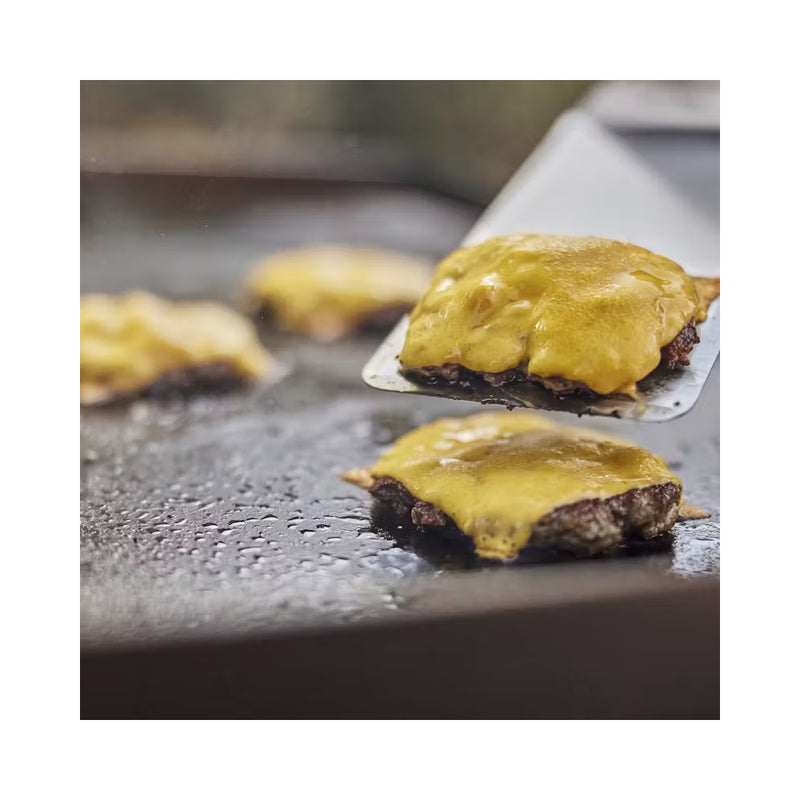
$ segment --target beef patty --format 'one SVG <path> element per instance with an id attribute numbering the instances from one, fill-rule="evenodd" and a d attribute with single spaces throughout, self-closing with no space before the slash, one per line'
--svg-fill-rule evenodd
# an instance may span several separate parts
<path id="1" fill-rule="evenodd" d="M 352 335 L 384 333 L 393 327 L 403 316 L 411 310 L 412 305 L 394 303 L 373 310 L 352 326 L 331 338 L 338 339 Z M 265 332 L 273 330 L 284 331 L 288 333 L 294 333 L 299 336 L 314 337 L 281 326 L 278 322 L 278 316 L 272 303 L 263 302 L 257 305 L 252 314 L 253 321 Z"/>
<path id="2" fill-rule="evenodd" d="M 538 383 L 559 396 L 579 393 L 596 397 L 599 395 L 583 383 L 556 376 L 546 377 L 528 373 L 524 365 L 499 372 L 482 372 L 474 371 L 455 363 L 446 363 L 440 366 L 432 366 L 417 370 L 402 370 L 403 374 L 412 380 L 430 385 L 455 384 L 466 387 L 478 380 L 483 380 L 493 386 L 531 382 Z M 689 353 L 700 340 L 694 318 L 684 326 L 673 340 L 661 349 L 661 365 L 673 370 L 689 365 Z"/>
<path id="3" fill-rule="evenodd" d="M 220 362 L 195 365 L 174 369 L 164 373 L 155 380 L 144 386 L 130 392 L 110 394 L 102 400 L 87 404 L 91 406 L 103 406 L 126 402 L 139 398 L 168 399 L 191 396 L 197 394 L 220 394 L 238 390 L 251 383 L 253 379 L 243 377 L 230 364 Z"/>
<path id="4" fill-rule="evenodd" d="M 681 489 L 676 483 L 663 483 L 631 490 L 607 499 L 588 499 L 558 507 L 540 519 L 531 529 L 526 548 L 543 548 L 566 551 L 586 555 L 594 555 L 609 551 L 628 539 L 651 539 L 668 532 L 679 518 Z M 397 480 L 385 476 L 376 478 L 369 490 L 379 505 L 379 510 L 399 524 L 410 523 L 420 529 L 452 534 L 461 532 L 450 517 L 429 503 L 417 499 Z"/>

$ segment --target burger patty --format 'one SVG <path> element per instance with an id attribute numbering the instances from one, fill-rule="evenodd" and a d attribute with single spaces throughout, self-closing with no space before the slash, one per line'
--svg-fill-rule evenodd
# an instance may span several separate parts
<path id="1" fill-rule="evenodd" d="M 189 396 L 194 394 L 223 393 L 240 389 L 250 381 L 236 372 L 232 366 L 223 362 L 217 362 L 178 368 L 166 372 L 145 386 L 132 391 L 111 393 L 103 399 L 89 404 L 94 406 L 114 404 L 140 398 L 166 399 Z"/>
<path id="2" fill-rule="evenodd" d="M 543 517 L 532 527 L 526 547 L 561 550 L 586 555 L 593 555 L 609 551 L 627 539 L 651 539 L 669 531 L 678 519 L 682 490 L 676 483 L 663 483 L 634 489 L 607 499 L 588 499 L 558 507 Z M 419 529 L 436 530 L 443 533 L 463 533 L 449 516 L 429 503 L 415 498 L 402 483 L 390 477 L 377 477 L 369 490 L 383 510 L 401 524 L 410 522 Z"/>
<path id="3" fill-rule="evenodd" d="M 411 310 L 412 306 L 408 304 L 399 304 L 395 303 L 374 310 L 353 325 L 352 329 L 342 334 L 342 336 L 354 334 L 382 333 L 393 327 L 403 316 Z M 253 319 L 264 329 L 275 329 L 282 330 L 277 321 L 277 316 L 274 305 L 270 303 L 261 303 L 253 313 Z M 285 329 L 289 332 L 300 332 Z"/>
<path id="4" fill-rule="evenodd" d="M 483 380 L 493 386 L 508 384 L 529 382 L 538 383 L 554 393 L 561 396 L 578 393 L 599 396 L 586 384 L 556 376 L 546 377 L 528 373 L 524 365 L 498 372 L 488 372 L 474 371 L 454 363 L 446 363 L 440 366 L 434 366 L 413 370 L 402 370 L 403 374 L 415 381 L 429 384 L 454 383 L 467 387 L 477 380 Z M 661 349 L 661 364 L 670 369 L 677 369 L 689 365 L 689 353 L 700 340 L 693 318 L 684 327 L 673 340 Z"/>
<path id="5" fill-rule="evenodd" d="M 677 369 L 684 366 L 688 366 L 690 362 L 689 355 L 695 344 L 699 344 L 700 340 L 694 319 L 692 319 L 678 334 L 674 339 L 661 350 L 661 363 L 670 369 Z"/>

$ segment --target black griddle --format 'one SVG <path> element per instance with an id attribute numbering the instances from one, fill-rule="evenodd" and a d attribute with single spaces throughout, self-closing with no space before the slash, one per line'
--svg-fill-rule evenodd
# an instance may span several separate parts
<path id="1" fill-rule="evenodd" d="M 570 559 L 498 568 L 403 530 L 386 530 L 371 518 L 369 495 L 338 478 L 345 469 L 368 465 L 396 436 L 439 416 L 480 410 L 462 402 L 380 393 L 363 385 L 359 372 L 381 338 L 362 337 L 324 345 L 285 335 L 267 335 L 266 342 L 286 372 L 280 380 L 244 393 L 134 404 L 81 412 L 81 585 L 82 717 L 98 717 L 712 717 L 718 715 L 719 366 L 694 412 L 668 425 L 641 425 L 611 420 L 578 421 L 628 437 L 661 454 L 685 483 L 687 500 L 714 512 L 711 519 L 677 525 L 673 546 L 580 563 Z M 403 186 L 319 181 L 92 174 L 82 175 L 82 291 L 123 291 L 137 287 L 175 298 L 207 297 L 235 303 L 239 281 L 255 259 L 277 249 L 323 241 L 383 246 L 436 260 L 456 246 L 482 210 L 474 204 Z"/>

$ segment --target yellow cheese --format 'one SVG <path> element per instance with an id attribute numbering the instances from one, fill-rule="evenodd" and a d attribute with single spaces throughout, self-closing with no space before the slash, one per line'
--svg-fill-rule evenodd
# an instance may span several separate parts
<path id="1" fill-rule="evenodd" d="M 591 498 L 607 499 L 634 489 L 666 483 L 681 484 L 662 459 L 638 446 L 588 430 L 558 426 L 532 413 L 481 413 L 463 418 L 445 418 L 423 426 L 400 438 L 368 471 L 370 478 L 391 477 L 403 484 L 415 498 L 430 503 L 451 517 L 460 529 L 474 539 L 477 553 L 483 557 L 512 558 L 527 544 L 533 526 L 555 508 Z"/>
<path id="2" fill-rule="evenodd" d="M 335 339 L 357 328 L 375 313 L 388 308 L 412 308 L 429 284 L 432 272 L 428 265 L 409 257 L 389 252 L 331 245 L 305 248 L 276 254 L 259 263 L 248 279 L 246 288 L 251 306 L 268 306 L 275 316 L 278 327 L 323 340 Z"/>
<path id="3" fill-rule="evenodd" d="M 408 332 L 399 358 L 404 368 L 413 370 L 453 363 L 478 372 L 498 372 L 519 367 L 544 378 L 559 377 L 583 383 L 599 394 L 622 393 L 635 394 L 635 383 L 658 367 L 661 351 L 691 320 L 704 320 L 706 306 L 719 292 L 719 283 L 706 278 L 700 300 L 693 280 L 677 263 L 635 245 L 601 238 L 519 234 L 493 238 L 478 245 L 457 250 L 438 265 L 432 285 L 412 312 Z"/>
<path id="4" fill-rule="evenodd" d="M 81 403 L 88 404 L 99 402 L 143 388 L 170 370 L 199 365 L 226 364 L 245 379 L 263 376 L 270 368 L 271 358 L 259 341 L 253 324 L 243 316 L 219 304 L 208 302 L 169 302 L 142 291 L 119 296 L 92 294 L 81 297 Z"/>

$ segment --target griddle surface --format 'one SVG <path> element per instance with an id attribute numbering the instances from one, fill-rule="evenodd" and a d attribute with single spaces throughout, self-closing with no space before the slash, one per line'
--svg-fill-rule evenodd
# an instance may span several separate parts
<path id="1" fill-rule="evenodd" d="M 288 373 L 281 380 L 247 393 L 169 402 L 140 401 L 120 408 L 81 411 L 81 544 L 82 638 L 88 647 L 200 636 L 213 637 L 369 620 L 423 618 L 444 574 L 464 573 L 462 588 L 467 593 L 501 569 L 439 550 L 434 543 L 401 537 L 401 543 L 371 522 L 369 495 L 338 478 L 348 468 L 369 465 L 387 444 L 411 428 L 442 415 L 462 415 L 481 410 L 479 406 L 427 397 L 393 396 L 365 387 L 359 374 L 380 338 L 362 338 L 322 346 L 284 335 L 265 339 Z M 399 187 L 228 181 L 209 179 L 87 176 L 83 189 L 82 291 L 121 291 L 137 287 L 176 297 L 210 297 L 233 302 L 238 281 L 255 258 L 282 247 L 332 240 L 386 246 L 436 259 L 456 245 L 480 212 L 473 206 Z M 713 512 L 712 519 L 679 524 L 672 549 L 620 559 L 647 573 L 689 576 L 717 574 L 719 562 L 719 369 L 717 365 L 697 408 L 674 424 L 646 426 L 612 420 L 581 420 L 556 414 L 562 422 L 591 425 L 630 438 L 662 455 L 684 482 L 688 500 Z M 562 570 L 566 581 L 575 567 L 568 563 L 550 567 L 536 564 L 508 568 L 534 582 L 541 570 Z"/>

